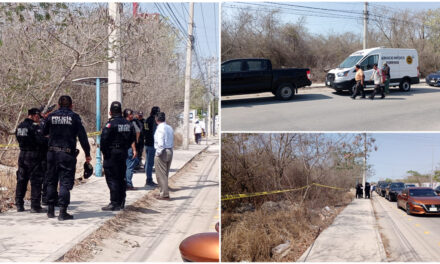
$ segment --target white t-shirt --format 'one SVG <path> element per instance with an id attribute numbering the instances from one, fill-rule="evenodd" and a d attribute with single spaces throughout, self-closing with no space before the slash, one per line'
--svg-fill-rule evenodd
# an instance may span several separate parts
<path id="1" fill-rule="evenodd" d="M 200 124 L 195 124 L 194 128 L 195 130 L 195 134 L 201 134 L 202 132 L 202 126 L 201 128 Z"/>

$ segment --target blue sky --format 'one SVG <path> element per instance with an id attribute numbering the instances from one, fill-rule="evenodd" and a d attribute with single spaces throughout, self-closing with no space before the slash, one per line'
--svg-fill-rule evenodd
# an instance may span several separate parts
<path id="1" fill-rule="evenodd" d="M 376 139 L 377 151 L 371 153 L 368 163 L 374 166 L 375 176 L 369 179 L 371 181 L 376 181 L 387 178 L 396 179 L 403 178 L 408 170 L 414 170 L 423 173 L 431 173 L 433 163 L 435 168 L 439 166 L 440 160 L 440 133 L 368 133 Z"/>
<path id="2" fill-rule="evenodd" d="M 363 22 L 361 13 L 364 11 L 364 2 L 281 2 L 276 3 L 258 2 L 228 2 L 222 4 L 222 11 L 224 16 L 232 16 L 237 13 L 242 8 L 256 9 L 260 10 L 277 9 L 281 10 L 280 17 L 283 23 L 296 23 L 303 15 L 305 18 L 305 25 L 309 33 L 316 35 L 327 35 L 330 33 L 338 33 L 351 32 L 357 34 L 362 34 L 363 30 Z M 369 11 L 372 12 L 385 9 L 389 11 L 388 15 L 393 12 L 400 12 L 403 10 L 410 10 L 410 12 L 416 12 L 431 9 L 435 9 L 440 8 L 440 2 L 370 2 Z M 342 12 L 327 11 L 323 9 L 334 9 L 344 11 Z M 299 6 L 315 8 L 321 9 L 308 9 Z M 371 22 L 370 27 L 374 26 Z M 327 16 L 325 17 L 316 17 L 318 16 Z M 270 7 L 265 8 L 267 5 Z"/>
<path id="3" fill-rule="evenodd" d="M 195 40 L 199 46 L 197 51 L 201 57 L 218 57 L 219 51 L 219 31 L 220 29 L 218 24 L 219 16 L 219 3 L 202 2 L 204 3 L 199 2 L 194 4 L 194 23 L 195 25 L 194 34 L 196 38 Z M 189 11 L 189 3 L 177 2 L 170 2 L 168 3 L 164 2 L 152 3 L 140 2 L 140 13 L 159 13 L 167 17 L 171 17 L 167 4 L 170 6 L 183 28 L 185 33 L 187 35 Z M 175 19 L 170 19 L 170 22 L 174 24 L 178 29 L 179 27 Z"/>

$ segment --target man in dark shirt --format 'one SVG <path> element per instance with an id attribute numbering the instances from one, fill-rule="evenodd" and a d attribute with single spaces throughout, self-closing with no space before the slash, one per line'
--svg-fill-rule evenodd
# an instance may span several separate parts
<path id="1" fill-rule="evenodd" d="M 137 151 L 133 151 L 130 147 L 128 150 L 128 156 L 126 160 L 126 188 L 129 190 L 135 190 L 132 181 L 134 170 L 139 161 L 138 157 L 137 156 Z M 125 119 L 129 122 L 135 131 L 136 135 L 135 142 L 136 140 L 135 145 L 140 139 L 140 129 L 134 119 L 134 115 L 133 110 L 129 109 L 125 109 L 124 111 L 124 115 Z"/>
<path id="2" fill-rule="evenodd" d="M 15 201 L 18 212 L 24 212 L 24 198 L 27 188 L 29 180 L 31 185 L 31 213 L 40 213 L 45 211 L 41 206 L 41 191 L 44 171 L 42 165 L 45 144 L 47 143 L 41 132 L 42 132 L 39 126 L 40 117 L 40 112 L 38 108 L 33 108 L 28 111 L 28 117 L 21 123 L 18 126 L 15 133 L 18 143 L 19 141 L 20 152 L 18 162 L 16 193 Z"/>
<path id="3" fill-rule="evenodd" d="M 43 159 L 42 164 L 44 172 L 43 182 L 42 193 L 42 205 L 48 205 L 47 202 L 47 161 L 48 143 L 48 139 L 49 138 L 45 137 L 45 141 L 44 147 L 42 151 L 43 153 Z M 56 106 L 55 104 L 48 108 L 46 112 L 43 112 L 44 107 L 41 107 L 40 109 L 42 117 L 40 120 L 40 126 L 41 132 L 43 131 L 48 115 L 54 111 Z M 57 207 L 58 203 L 58 193 L 56 193 L 56 202 L 55 204 Z"/>
<path id="4" fill-rule="evenodd" d="M 60 221 L 73 219 L 73 216 L 67 213 L 67 208 L 70 203 L 70 191 L 73 187 L 75 178 L 76 160 L 75 150 L 78 136 L 82 148 L 85 153 L 87 163 L 91 162 L 90 151 L 90 147 L 85 129 L 79 115 L 72 111 L 72 98 L 66 95 L 62 95 L 58 100 L 59 109 L 55 111 L 48 116 L 44 129 L 44 135 L 49 135 L 49 147 L 47 156 L 48 212 L 48 217 L 51 218 L 55 217 L 54 210 L 58 181 L 60 186 L 59 193 L 59 200 L 60 212 L 58 218 Z"/>
<path id="5" fill-rule="evenodd" d="M 101 209 L 105 211 L 118 211 L 125 206 L 126 188 L 126 180 L 125 176 L 126 170 L 126 160 L 128 156 L 128 149 L 130 148 L 136 156 L 136 148 L 135 144 L 136 136 L 133 126 L 126 119 L 122 117 L 122 110 L 120 102 L 115 101 L 111 103 L 110 112 L 111 117 L 103 129 L 101 137 L 101 147 L 104 157 L 104 162 L 103 166 L 105 171 L 106 182 L 110 190 L 110 204 L 107 206 Z"/>
<path id="6" fill-rule="evenodd" d="M 154 144 L 154 134 L 156 130 L 157 126 L 155 119 L 156 115 L 160 112 L 160 108 L 158 106 L 154 106 L 151 110 L 150 115 L 146 120 L 144 125 L 145 131 L 145 138 L 146 160 L 145 168 L 146 176 L 146 187 L 157 187 L 157 184 L 153 182 L 152 173 L 153 168 L 154 164 L 155 151 Z"/>
<path id="7" fill-rule="evenodd" d="M 138 111 L 135 116 L 134 120 L 139 128 L 140 128 L 140 134 L 139 139 L 136 144 L 136 148 L 139 162 L 135 168 L 135 170 L 138 170 L 142 168 L 142 157 L 144 146 L 145 129 L 144 128 L 145 119 L 143 117 L 143 113 L 142 111 Z"/>

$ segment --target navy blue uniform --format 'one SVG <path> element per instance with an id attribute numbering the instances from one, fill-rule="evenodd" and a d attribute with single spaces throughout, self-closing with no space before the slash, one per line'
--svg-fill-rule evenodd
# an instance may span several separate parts
<path id="1" fill-rule="evenodd" d="M 17 207 L 23 207 L 25 194 L 27 189 L 28 182 L 30 181 L 31 185 L 31 208 L 40 208 L 41 192 L 44 171 L 42 162 L 44 153 L 44 149 L 46 142 L 41 132 L 39 125 L 31 119 L 27 118 L 17 127 L 15 134 L 18 142 L 19 142 L 20 152 L 18 162 L 17 181 L 15 202 Z"/>
<path id="2" fill-rule="evenodd" d="M 60 186 L 59 195 L 59 203 L 60 207 L 67 207 L 70 202 L 70 191 L 73 187 L 74 183 L 76 164 L 76 155 L 75 155 L 77 136 L 86 155 L 90 157 L 90 147 L 85 129 L 81 121 L 80 116 L 67 107 L 62 107 L 48 116 L 43 130 L 45 135 L 49 135 L 49 147 L 47 155 L 47 195 L 49 205 L 54 205 L 56 202 L 56 196 L 58 181 Z"/>
<path id="3" fill-rule="evenodd" d="M 42 197 L 42 201 L 43 205 L 47 205 L 47 162 L 48 142 L 48 138 L 46 137 L 44 137 L 45 143 L 42 149 L 43 157 L 42 163 L 43 169 L 43 178 Z M 39 124 L 41 132 L 43 132 L 44 127 L 47 120 L 47 119 L 42 118 L 40 121 L 40 124 Z M 55 196 L 58 197 L 58 194 Z M 57 197 L 56 200 L 58 199 Z"/>
<path id="4" fill-rule="evenodd" d="M 123 207 L 125 203 L 126 191 L 126 180 L 125 176 L 126 168 L 126 162 L 128 150 L 136 139 L 134 128 L 127 120 L 120 115 L 114 115 L 106 124 L 102 131 L 101 140 L 101 149 L 103 153 L 104 159 L 103 167 L 105 172 L 106 181 L 110 191 L 110 202 L 115 207 Z"/>

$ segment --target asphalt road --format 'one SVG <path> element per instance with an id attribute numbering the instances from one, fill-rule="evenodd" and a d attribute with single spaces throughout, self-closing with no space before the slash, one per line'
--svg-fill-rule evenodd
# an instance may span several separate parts
<path id="1" fill-rule="evenodd" d="M 424 83 L 411 86 L 410 92 L 402 92 L 395 88 L 391 88 L 390 94 L 382 101 L 377 95 L 375 100 L 361 99 L 352 100 L 347 93 L 340 95 L 335 93 L 333 89 L 325 88 L 313 88 L 299 89 L 299 93 L 290 101 L 276 101 L 272 93 L 266 93 L 246 95 L 228 96 L 222 97 L 221 108 L 222 132 L 237 131 L 436 131 L 440 130 L 440 88 L 431 87 Z M 367 96 L 372 91 L 367 89 Z"/>
<path id="2" fill-rule="evenodd" d="M 182 173 L 179 172 L 171 185 L 170 193 L 171 201 L 165 201 L 153 200 L 144 213 L 138 215 L 137 221 L 130 224 L 118 233 L 103 241 L 102 246 L 95 250 L 96 254 L 89 261 L 96 262 L 182 262 L 179 246 L 183 239 L 191 235 L 204 232 L 215 232 L 215 225 L 219 220 L 219 145 L 210 145 L 208 149 L 189 163 L 190 167 L 185 167 Z"/>
<path id="3" fill-rule="evenodd" d="M 440 262 L 440 216 L 408 216 L 403 209 L 397 209 L 396 202 L 390 202 L 374 193 L 372 201 L 378 222 L 380 232 L 383 236 L 383 239 L 388 256 L 388 261 L 399 262 L 419 262 L 423 261 L 436 262 Z"/>

